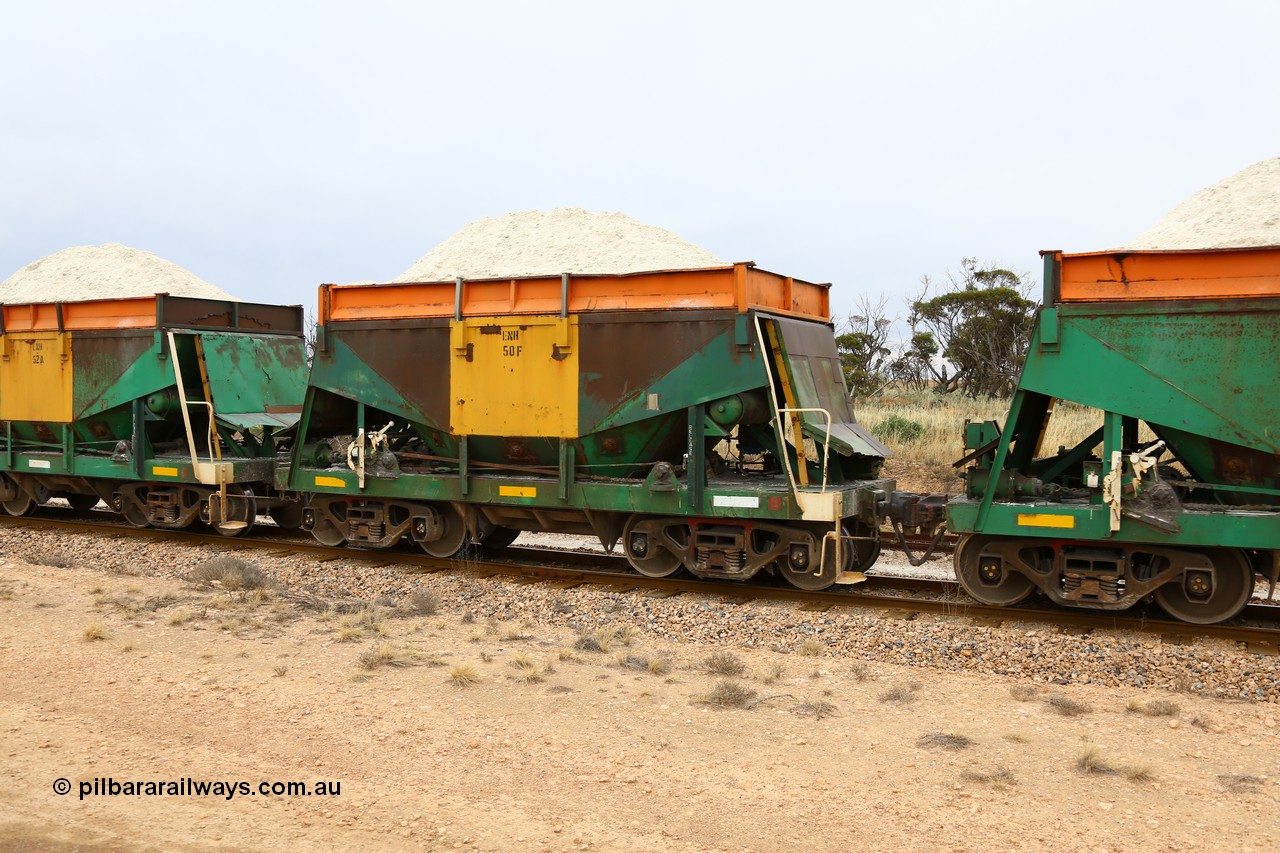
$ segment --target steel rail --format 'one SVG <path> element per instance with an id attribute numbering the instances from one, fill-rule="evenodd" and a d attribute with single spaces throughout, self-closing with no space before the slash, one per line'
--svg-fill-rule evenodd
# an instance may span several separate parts
<path id="1" fill-rule="evenodd" d="M 110 537 L 136 537 L 227 551 L 272 551 L 320 557 L 326 562 L 342 559 L 381 566 L 400 565 L 417 572 L 458 571 L 523 580 L 557 582 L 565 588 L 587 584 L 602 585 L 622 591 L 643 589 L 672 594 L 697 594 L 713 596 L 737 605 L 754 600 L 794 601 L 814 611 L 836 608 L 871 608 L 901 612 L 907 619 L 925 613 L 970 619 L 985 626 L 1024 622 L 1045 623 L 1076 631 L 1110 630 L 1157 634 L 1172 642 L 1186 643 L 1200 637 L 1244 642 L 1250 651 L 1276 655 L 1280 649 L 1280 605 L 1251 603 L 1234 624 L 1198 625 L 1173 620 L 1144 610 L 1118 612 L 1060 608 L 1045 601 L 1041 606 L 1008 608 L 984 605 L 966 598 L 956 581 L 876 575 L 868 580 L 875 586 L 838 587 L 818 592 L 754 581 L 731 585 L 724 581 L 683 577 L 651 578 L 631 572 L 624 558 L 605 554 L 512 547 L 480 559 L 453 560 L 434 557 L 418 551 L 330 547 L 286 530 L 273 536 L 229 537 L 213 532 L 133 527 L 111 515 L 112 521 L 65 517 L 70 511 L 48 508 L 20 518 L 0 514 L 0 525 L 72 531 Z M 533 561 L 522 560 L 519 555 L 533 555 Z"/>

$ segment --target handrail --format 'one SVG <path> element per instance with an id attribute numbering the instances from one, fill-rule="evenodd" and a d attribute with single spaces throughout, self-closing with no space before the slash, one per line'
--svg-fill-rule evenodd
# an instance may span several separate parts
<path id="1" fill-rule="evenodd" d="M 196 450 L 185 388 L 185 384 L 182 375 L 182 366 L 179 360 L 174 331 L 168 329 L 167 334 L 169 345 L 169 355 L 174 371 L 180 399 L 182 403 L 182 413 L 194 475 L 199 479 L 199 462 Z M 212 451 L 209 458 L 212 459 Z"/>
<path id="2" fill-rule="evenodd" d="M 765 343 L 765 338 L 760 314 L 755 314 L 754 321 L 757 337 L 762 347 L 762 358 L 765 369 L 771 403 L 778 416 L 775 422 L 776 432 L 783 461 L 793 493 L 800 491 L 796 477 L 784 450 L 786 441 L 782 415 L 792 413 L 817 412 L 823 414 L 827 421 L 827 440 L 824 444 L 823 471 L 823 481 L 821 493 L 825 494 L 827 490 L 827 476 L 830 436 L 833 420 L 830 411 L 822 408 L 779 407 L 774 381 L 774 375 L 767 352 L 769 348 Z M 797 449 L 797 460 L 802 459 L 804 450 L 803 445 Z"/>
<path id="3" fill-rule="evenodd" d="M 173 366 L 180 399 L 185 430 L 194 474 L 200 480 L 200 465 L 194 439 L 194 435 L 188 405 L 205 405 L 209 410 L 207 444 L 209 452 L 208 458 L 212 462 L 215 458 L 214 448 L 215 412 L 212 402 L 204 400 L 188 400 L 185 391 L 185 385 L 177 352 L 174 330 L 169 330 L 167 334 L 170 346 L 170 356 Z"/>
<path id="4" fill-rule="evenodd" d="M 829 410 L 817 407 L 783 407 L 778 409 L 779 415 L 791 416 L 796 414 L 811 413 L 820 413 L 826 418 L 827 426 L 826 431 L 827 439 L 822 442 L 823 449 L 822 466 L 822 485 L 820 493 L 826 493 L 828 484 L 828 471 L 830 440 L 830 435 L 833 425 L 833 418 Z M 804 450 L 803 445 L 796 448 L 797 458 L 797 466 L 804 457 Z M 785 460 L 794 491 L 796 487 L 795 479 L 791 471 L 789 458 Z"/>

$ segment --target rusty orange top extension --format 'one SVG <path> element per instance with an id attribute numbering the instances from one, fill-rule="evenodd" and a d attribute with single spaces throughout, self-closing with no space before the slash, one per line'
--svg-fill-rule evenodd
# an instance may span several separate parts
<path id="1" fill-rule="evenodd" d="M 1280 247 L 1172 251 L 1115 251 L 1075 254 L 1050 253 L 1062 260 L 1057 302 L 1079 302 L 1280 297 Z"/>
<path id="2" fill-rule="evenodd" d="M 817 284 L 761 270 L 748 262 L 729 266 L 611 275 L 571 275 L 568 283 L 567 312 L 693 309 L 729 309 L 741 312 L 756 308 L 783 315 L 829 322 L 829 284 Z M 514 315 L 519 314 L 558 314 L 562 309 L 562 278 L 555 276 L 464 281 L 460 294 L 455 281 L 368 285 L 322 285 L 319 296 L 319 316 L 322 323 L 330 321 Z"/>
<path id="3" fill-rule="evenodd" d="M 153 296 L 145 297 L 57 303 L 8 304 L 2 306 L 3 332 L 62 331 L 105 329 L 151 328 L 157 325 L 157 299 Z M 59 322 L 59 311 L 61 311 L 61 326 Z"/>

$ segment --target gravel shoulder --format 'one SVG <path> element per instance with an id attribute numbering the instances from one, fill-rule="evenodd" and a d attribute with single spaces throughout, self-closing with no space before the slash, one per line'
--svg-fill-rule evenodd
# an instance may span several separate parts
<path id="1" fill-rule="evenodd" d="M 956 616 L 903 621 L 869 611 L 806 611 L 785 603 L 732 604 L 715 597 L 658 598 L 591 587 L 566 589 L 451 573 L 409 573 L 392 566 L 245 555 L 267 574 L 271 590 L 233 590 L 188 579 L 217 549 L 2 529 L 0 535 L 0 714 L 8 782 L 0 791 L 0 848 L 42 850 L 256 850 L 278 845 L 294 850 L 715 850 L 876 849 L 1269 850 L 1280 827 L 1279 662 L 1227 643 L 1181 646 L 1124 634 L 1075 636 L 1032 625 L 975 626 Z M 81 781 L 115 779 L 340 780 L 340 797 L 77 796 Z M 59 776 L 74 783 L 67 797 L 51 791 Z M 409 612 L 413 603 L 439 607 L 433 615 Z"/>

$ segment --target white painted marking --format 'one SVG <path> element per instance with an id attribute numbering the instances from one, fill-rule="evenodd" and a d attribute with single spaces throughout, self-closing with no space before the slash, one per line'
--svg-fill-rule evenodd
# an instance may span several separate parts
<path id="1" fill-rule="evenodd" d="M 759 497 L 716 495 L 713 498 L 713 506 L 722 507 L 747 508 L 758 508 L 760 505 Z"/>

